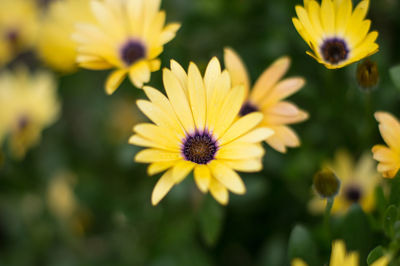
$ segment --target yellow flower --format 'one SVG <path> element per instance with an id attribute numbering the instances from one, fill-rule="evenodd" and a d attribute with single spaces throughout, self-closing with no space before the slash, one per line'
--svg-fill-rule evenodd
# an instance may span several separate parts
<path id="1" fill-rule="evenodd" d="M 316 0 L 304 0 L 304 7 L 299 5 L 295 7 L 298 18 L 293 18 L 293 23 L 296 29 L 301 36 L 308 44 L 313 52 L 308 51 L 306 52 L 320 63 L 331 69 L 340 68 L 360 60 L 377 52 L 379 47 L 375 42 L 378 36 L 377 31 L 369 32 L 371 21 L 364 19 L 369 7 L 369 0 L 363 0 L 357 5 L 353 11 L 351 0 L 323 0 L 320 6 Z"/>
<path id="2" fill-rule="evenodd" d="M 91 22 L 95 20 L 90 11 L 89 0 L 62 0 L 51 2 L 46 13 L 45 17 L 40 25 L 40 29 L 37 48 L 39 56 L 46 64 L 55 69 L 62 72 L 71 72 L 75 70 L 77 66 L 76 61 L 77 51 L 77 44 L 71 37 L 75 29 L 75 24 L 77 21 L 86 22 Z"/>
<path id="3" fill-rule="evenodd" d="M 292 103 L 284 100 L 287 97 L 293 94 L 303 87 L 305 80 L 300 77 L 292 77 L 281 80 L 287 71 L 290 65 L 290 59 L 287 57 L 283 57 L 275 61 L 258 79 L 250 93 L 250 82 L 248 73 L 241 59 L 232 49 L 226 48 L 224 53 L 225 65 L 231 75 L 233 85 L 244 85 L 246 92 L 246 98 L 240 111 L 240 115 L 244 115 L 256 111 L 262 112 L 264 116 L 261 126 L 269 127 L 274 131 L 274 135 L 267 139 L 266 141 L 271 147 L 280 152 L 285 153 L 288 147 L 296 147 L 300 145 L 300 141 L 296 133 L 287 125 L 303 121 L 308 118 L 308 114 Z"/>
<path id="4" fill-rule="evenodd" d="M 176 31 L 180 28 L 180 24 L 174 23 L 164 26 L 166 15 L 164 11 L 159 11 L 161 0 L 107 0 L 101 1 L 91 0 L 91 10 L 97 21 L 97 24 L 79 24 L 74 38 L 78 43 L 78 53 L 77 62 L 81 67 L 96 70 L 116 68 L 108 78 L 105 87 L 107 93 L 112 94 L 118 87 L 127 75 L 136 87 L 141 88 L 143 84 L 149 82 L 151 73 L 152 72 L 159 70 L 161 62 L 157 57 L 162 53 L 164 45 L 175 37 Z"/>
<path id="5" fill-rule="evenodd" d="M 193 169 L 195 182 L 201 191 L 205 193 L 209 190 L 212 196 L 221 204 L 228 204 L 228 190 L 237 194 L 245 194 L 245 185 L 236 171 L 251 172 L 262 170 L 262 158 L 264 151 L 261 142 L 274 133 L 267 127 L 256 128 L 264 118 L 261 112 L 255 112 L 239 118 L 238 114 L 245 97 L 245 88 L 241 86 L 231 87 L 231 80 L 228 71 L 221 72 L 220 64 L 217 58 L 213 58 L 209 63 L 203 79 L 196 65 L 191 63 L 187 72 L 176 62 L 171 60 L 171 69 L 163 69 L 163 81 L 167 97 L 154 88 L 144 86 L 144 91 L 150 100 L 139 100 L 137 104 L 140 110 L 155 123 L 143 123 L 134 127 L 135 134 L 130 139 L 130 143 L 148 148 L 138 153 L 135 158 L 136 162 L 151 163 L 148 169 L 149 176 L 167 170 L 158 181 L 152 193 L 152 204 L 156 205 L 168 192 L 174 185 L 180 183 Z"/>
<path id="6" fill-rule="evenodd" d="M 56 95 L 56 85 L 54 79 L 50 74 L 43 72 L 33 75 L 29 75 L 28 70 L 20 68 L 15 73 L 3 72 L 0 77 L 0 143 L 6 135 L 10 135 L 10 148 L 13 155 L 18 158 L 22 158 L 28 149 L 33 146 L 40 140 L 40 136 L 42 129 L 52 124 L 58 117 L 60 107 Z"/>
<path id="7" fill-rule="evenodd" d="M 377 170 L 382 173 L 383 177 L 387 178 L 391 178 L 395 177 L 400 167 L 400 123 L 395 117 L 388 113 L 384 112 L 376 112 L 375 115 L 376 120 L 379 122 L 379 129 L 382 137 L 388 146 L 380 145 L 375 145 L 372 149 L 373 154 L 373 158 L 379 162 Z"/>
<path id="8" fill-rule="evenodd" d="M 354 251 L 347 254 L 345 244 L 343 240 L 335 240 L 332 246 L 332 251 L 329 266 L 359 266 L 359 254 Z M 389 264 L 389 260 L 387 256 L 384 256 L 372 263 L 371 266 L 386 266 Z M 308 266 L 305 262 L 300 259 L 296 258 L 291 262 L 291 266 Z"/>
<path id="9" fill-rule="evenodd" d="M 7 63 L 20 53 L 32 48 L 36 40 L 38 25 L 38 9 L 34 1 L 22 0 L 16 0 L 8 1 L 4 0 L 0 2 L 0 66 L 1 66 Z"/>
<path id="10" fill-rule="evenodd" d="M 359 203 L 362 208 L 365 212 L 371 211 L 375 206 L 375 189 L 380 181 L 379 174 L 375 169 L 375 165 L 371 155 L 367 153 L 363 154 L 356 164 L 351 157 L 346 151 L 341 150 L 336 153 L 335 160 L 331 163 L 327 164 L 323 167 L 332 169 L 341 181 L 341 185 L 339 193 L 335 198 L 334 203 L 331 210 L 332 214 L 344 214 L 352 204 Z M 309 207 L 311 212 L 316 213 L 323 213 L 327 201 L 316 195 L 310 202 Z"/>

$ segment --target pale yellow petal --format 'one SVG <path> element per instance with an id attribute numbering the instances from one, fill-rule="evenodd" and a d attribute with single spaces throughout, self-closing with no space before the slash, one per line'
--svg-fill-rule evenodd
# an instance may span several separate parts
<path id="1" fill-rule="evenodd" d="M 142 88 L 144 83 L 148 83 L 150 80 L 151 72 L 149 64 L 147 61 L 142 61 L 135 64 L 130 68 L 129 73 L 129 77 L 132 83 L 138 88 Z"/>
<path id="2" fill-rule="evenodd" d="M 263 159 L 260 158 L 256 159 L 236 160 L 219 160 L 223 163 L 234 170 L 242 172 L 256 172 L 261 171 L 263 167 L 262 164 L 262 160 Z"/>
<path id="3" fill-rule="evenodd" d="M 196 127 L 201 130 L 204 129 L 206 121 L 206 92 L 203 80 L 200 71 L 194 63 L 191 63 L 189 67 L 188 74 L 188 87 L 190 103 L 191 108 Z"/>
<path id="4" fill-rule="evenodd" d="M 133 127 L 134 132 L 138 133 L 141 137 L 149 140 L 156 144 L 158 148 L 163 149 L 174 152 L 180 152 L 180 147 L 181 143 L 180 139 L 177 138 L 176 134 L 167 128 L 157 126 L 153 124 L 147 123 L 143 123 L 137 125 Z"/>
<path id="5" fill-rule="evenodd" d="M 273 129 L 266 127 L 259 127 L 261 128 L 257 128 L 242 136 L 236 140 L 237 142 L 246 143 L 257 143 L 266 140 L 274 134 L 274 133 Z"/>
<path id="6" fill-rule="evenodd" d="M 188 85 L 188 77 L 185 71 L 181 65 L 174 60 L 171 60 L 170 62 L 170 66 L 171 70 L 176 77 L 177 77 L 180 82 L 181 85 L 184 90 L 186 96 L 188 97 L 188 93 L 187 89 Z"/>
<path id="7" fill-rule="evenodd" d="M 270 94 L 261 102 L 260 106 L 269 106 L 295 93 L 299 90 L 304 86 L 305 82 L 304 78 L 298 77 L 291 77 L 293 78 L 288 78 L 281 81 L 272 89 Z"/>
<path id="8" fill-rule="evenodd" d="M 321 19 L 323 28 L 325 33 L 329 35 L 333 35 L 335 32 L 335 9 L 333 4 L 331 0 L 322 0 L 321 7 Z"/>
<path id="9" fill-rule="evenodd" d="M 335 22 L 336 34 L 343 36 L 345 33 L 347 25 L 351 17 L 352 11 L 352 0 L 342 0 L 337 10 L 338 13 L 336 14 L 335 18 Z"/>
<path id="10" fill-rule="evenodd" d="M 175 182 L 172 175 L 172 170 L 169 170 L 158 180 L 153 190 L 151 198 L 152 205 L 157 205 L 166 195 L 171 189 L 174 186 Z"/>
<path id="11" fill-rule="evenodd" d="M 194 163 L 189 161 L 183 160 L 182 160 L 177 163 L 177 164 L 173 166 L 172 171 L 173 178 L 176 184 L 180 183 L 193 169 L 195 165 Z"/>
<path id="12" fill-rule="evenodd" d="M 153 175 L 160 173 L 170 168 L 179 162 L 180 161 L 174 160 L 171 161 L 157 162 L 150 164 L 147 170 L 148 175 L 152 176 Z"/>
<path id="13" fill-rule="evenodd" d="M 194 178 L 196 183 L 198 187 L 203 193 L 207 192 L 210 185 L 211 179 L 212 179 L 210 170 L 209 170 L 208 166 L 204 165 L 197 165 L 194 170 Z"/>
<path id="14" fill-rule="evenodd" d="M 141 151 L 136 154 L 135 159 L 136 162 L 145 163 L 161 162 L 166 161 L 177 160 L 182 159 L 182 155 L 180 153 L 176 153 L 157 149 L 146 149 Z"/>
<path id="15" fill-rule="evenodd" d="M 233 123 L 233 124 L 219 140 L 220 145 L 224 145 L 238 138 L 247 133 L 254 128 L 263 120 L 263 116 L 262 114 L 258 112 L 254 112 L 240 118 L 240 119 Z"/>
<path id="16" fill-rule="evenodd" d="M 163 80 L 165 89 L 172 106 L 176 114 L 187 133 L 193 133 L 195 130 L 195 126 L 193 118 L 191 109 L 186 95 L 179 81 L 175 75 L 168 69 L 163 69 Z"/>
<path id="17" fill-rule="evenodd" d="M 221 184 L 234 193 L 239 194 L 244 194 L 246 191 L 245 185 L 239 175 L 229 167 L 223 164 L 224 163 L 219 163 L 216 159 L 208 165 L 212 173 L 213 177 L 215 177 Z M 210 186 L 210 190 L 212 190 L 211 188 Z"/>
<path id="18" fill-rule="evenodd" d="M 228 203 L 229 197 L 228 191 L 219 181 L 212 177 L 209 188 L 211 194 L 220 204 L 225 205 Z"/>
<path id="19" fill-rule="evenodd" d="M 206 88 L 208 101 L 209 100 L 211 99 L 211 92 L 216 84 L 217 79 L 220 77 L 221 73 L 221 68 L 219 60 L 215 57 L 213 57 L 209 63 L 206 69 L 204 77 L 204 83 Z"/>
<path id="20" fill-rule="evenodd" d="M 109 95 L 113 94 L 115 91 L 120 85 L 126 76 L 127 75 L 127 71 L 123 69 L 119 69 L 121 70 L 116 70 L 111 73 L 108 77 L 106 82 L 105 89 L 106 93 Z"/>
<path id="21" fill-rule="evenodd" d="M 399 163 L 400 161 L 400 156 L 392 150 L 385 146 L 381 145 L 375 145 L 372 149 L 374 159 L 380 162 L 387 163 Z"/>
<path id="22" fill-rule="evenodd" d="M 167 25 L 162 32 L 160 38 L 161 45 L 163 45 L 171 41 L 176 36 L 176 32 L 180 29 L 181 25 L 182 24 L 176 23 L 171 23 Z"/>
<path id="23" fill-rule="evenodd" d="M 207 92 L 207 128 L 212 130 L 216 123 L 218 119 L 220 114 L 220 110 L 227 96 L 231 89 L 231 84 L 230 79 L 229 72 L 225 70 L 222 73 L 216 81 L 214 87 L 219 89 L 210 88 Z"/>
<path id="24" fill-rule="evenodd" d="M 235 141 L 221 147 L 218 151 L 215 156 L 217 159 L 232 160 L 242 160 L 246 159 L 259 158 L 263 156 L 265 152 L 261 144 L 238 143 Z"/>
<path id="25" fill-rule="evenodd" d="M 249 76 L 247 72 L 246 68 L 240 57 L 238 55 L 233 49 L 229 48 L 225 48 L 224 51 L 224 61 L 226 69 L 228 70 L 231 76 L 232 84 L 233 86 L 242 85 L 243 85 L 245 89 L 246 94 L 245 92 L 246 97 L 247 97 L 250 87 L 250 83 Z"/>
<path id="26" fill-rule="evenodd" d="M 301 6 L 297 5 L 295 8 L 296 12 L 297 15 L 299 20 L 302 25 L 303 29 L 306 31 L 309 38 L 312 43 L 316 43 L 322 36 L 318 34 L 321 33 L 323 32 L 320 32 L 318 33 L 314 28 L 312 23 L 311 22 L 307 12 L 305 8 Z"/>
<path id="27" fill-rule="evenodd" d="M 300 145 L 300 141 L 297 135 L 293 130 L 286 126 L 279 126 L 277 127 L 273 127 L 274 133 L 275 134 L 270 137 L 265 141 L 271 146 L 271 147 L 278 151 L 282 153 L 286 153 L 286 147 L 297 147 Z"/>
<path id="28" fill-rule="evenodd" d="M 388 113 L 384 112 L 376 112 L 375 115 L 376 120 L 380 123 L 379 127 L 382 137 L 388 145 L 398 153 L 400 153 L 400 123 L 395 117 Z"/>
<path id="29" fill-rule="evenodd" d="M 251 93 L 250 97 L 250 101 L 256 104 L 260 103 L 273 87 L 286 73 L 290 66 L 290 59 L 287 57 L 282 57 L 277 60 L 266 70 L 262 74 L 257 81 Z"/>

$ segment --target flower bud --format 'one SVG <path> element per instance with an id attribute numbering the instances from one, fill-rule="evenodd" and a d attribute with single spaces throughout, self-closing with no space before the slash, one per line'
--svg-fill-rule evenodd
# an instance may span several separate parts
<path id="1" fill-rule="evenodd" d="M 325 198 L 331 198 L 335 196 L 336 196 L 340 189 L 340 181 L 333 171 L 330 169 L 325 169 L 318 172 L 314 175 L 313 182 L 313 187 L 316 192 L 320 197 Z"/>
<path id="2" fill-rule="evenodd" d="M 367 59 L 362 62 L 358 64 L 356 74 L 357 81 L 362 91 L 366 92 L 370 91 L 376 87 L 379 81 L 379 73 L 377 65 L 375 62 L 368 59 Z"/>

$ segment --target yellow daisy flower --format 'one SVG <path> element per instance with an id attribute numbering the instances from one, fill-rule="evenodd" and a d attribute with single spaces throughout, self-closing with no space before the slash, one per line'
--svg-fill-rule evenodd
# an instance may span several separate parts
<path id="1" fill-rule="evenodd" d="M 345 244 L 343 240 L 336 240 L 332 245 L 332 251 L 329 266 L 359 266 L 359 253 L 354 251 L 347 254 Z M 371 264 L 371 266 L 387 266 L 389 263 L 389 259 L 387 256 L 383 256 Z M 291 266 L 307 266 L 307 263 L 300 259 L 296 258 L 291 262 Z"/>
<path id="2" fill-rule="evenodd" d="M 275 61 L 259 78 L 250 93 L 250 80 L 246 68 L 241 59 L 232 49 L 226 48 L 224 53 L 225 65 L 231 76 L 233 85 L 244 85 L 246 96 L 240 112 L 241 116 L 257 111 L 263 112 L 264 116 L 261 126 L 269 127 L 274 131 L 274 135 L 265 141 L 273 148 L 281 153 L 285 153 L 288 147 L 299 147 L 300 141 L 296 133 L 287 125 L 303 121 L 308 118 L 308 114 L 292 103 L 283 100 L 296 92 L 304 86 L 305 80 L 301 77 L 292 77 L 281 80 L 289 68 L 291 60 L 287 57 L 282 57 Z"/>
<path id="3" fill-rule="evenodd" d="M 6 1 L 0 1 L 0 67 L 13 59 L 18 54 L 32 48 L 36 40 L 38 25 L 38 9 L 34 1 L 22 0 L 18 0 Z"/>
<path id="4" fill-rule="evenodd" d="M 334 203 L 331 210 L 332 214 L 344 214 L 353 203 L 358 203 L 366 213 L 373 210 L 375 206 L 375 188 L 380 182 L 379 174 L 375 169 L 375 165 L 374 161 L 369 153 L 364 153 L 356 164 L 350 154 L 343 150 L 339 150 L 336 154 L 333 162 L 328 163 L 323 167 L 332 169 L 341 181 L 340 191 L 335 198 Z M 326 200 L 316 195 L 309 203 L 309 208 L 312 213 L 323 213 L 326 205 Z"/>
<path id="5" fill-rule="evenodd" d="M 34 75 L 29 75 L 28 70 L 20 68 L 15 73 L 3 72 L 0 76 L 0 142 L 3 142 L 4 138 L 9 134 L 9 144 L 12 154 L 17 158 L 22 158 L 28 149 L 39 142 L 42 129 L 54 123 L 58 116 L 60 107 L 56 93 L 56 84 L 52 76 L 45 72 L 38 73 Z"/>
<path id="6" fill-rule="evenodd" d="M 371 22 L 370 20 L 364 20 L 369 7 L 369 0 L 363 0 L 353 9 L 351 0 L 323 0 L 320 6 L 316 0 L 304 0 L 304 7 L 297 4 L 296 8 L 297 18 L 292 19 L 294 26 L 303 39 L 307 42 L 313 52 L 308 51 L 306 52 L 320 63 L 331 69 L 340 68 L 360 60 L 377 52 L 379 47 L 375 42 L 378 36 L 378 32 L 374 31 L 369 33 Z"/>
<path id="7" fill-rule="evenodd" d="M 373 158 L 379 162 L 377 170 L 382 173 L 383 177 L 387 178 L 391 178 L 395 177 L 400 167 L 400 123 L 395 117 L 388 113 L 384 112 L 376 112 L 375 115 L 376 120 L 379 122 L 379 128 L 381 135 L 385 142 L 386 142 L 387 146 L 381 145 L 375 145 L 372 149 L 373 154 Z"/>
<path id="8" fill-rule="evenodd" d="M 151 73 L 152 72 L 159 70 L 161 62 L 157 57 L 162 53 L 164 45 L 175 37 L 176 31 L 180 28 L 180 24 L 174 23 L 164 26 L 166 15 L 164 11 L 159 11 L 161 0 L 107 0 L 101 1 L 91 0 L 91 10 L 97 21 L 95 24 L 79 24 L 74 38 L 78 43 L 78 53 L 77 62 L 81 67 L 96 70 L 116 68 L 107 79 L 105 89 L 108 94 L 112 94 L 118 87 L 127 75 L 136 87 L 141 88 L 143 84 L 149 82 Z"/>
<path id="9" fill-rule="evenodd" d="M 179 183 L 193 170 L 196 184 L 203 193 L 210 191 L 211 195 L 221 204 L 228 204 L 228 190 L 237 194 L 245 194 L 245 185 L 236 171 L 251 172 L 262 170 L 262 158 L 264 151 L 261 142 L 273 134 L 272 130 L 264 127 L 256 128 L 262 121 L 263 115 L 258 111 L 239 118 L 238 115 L 245 97 L 245 88 L 241 86 L 236 86 L 232 88 L 230 75 L 226 70 L 221 72 L 220 64 L 217 58 L 213 58 L 207 66 L 204 79 L 194 62 L 189 65 L 188 74 L 176 61 L 171 61 L 171 69 L 163 69 L 163 81 L 167 97 L 157 90 L 146 85 L 143 89 L 150 101 L 140 99 L 137 103 L 140 110 L 154 122 L 141 124 L 134 127 L 135 134 L 130 138 L 129 143 L 149 148 L 138 153 L 135 158 L 137 162 L 150 163 L 148 170 L 149 176 L 166 170 L 155 186 L 152 195 L 152 204 L 156 205 L 169 191 L 173 186 Z"/>
<path id="10" fill-rule="evenodd" d="M 77 44 L 71 37 L 75 29 L 75 24 L 77 21 L 86 22 L 94 22 L 94 18 L 90 10 L 89 0 L 60 0 L 58 1 L 51 2 L 46 12 L 45 17 L 41 23 L 37 47 L 37 50 L 40 58 L 51 67 L 62 72 L 71 72 L 75 70 L 77 66 L 76 62 L 77 52 Z"/>

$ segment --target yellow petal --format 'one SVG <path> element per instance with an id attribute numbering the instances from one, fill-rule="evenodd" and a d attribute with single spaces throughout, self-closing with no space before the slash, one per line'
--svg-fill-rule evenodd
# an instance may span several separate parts
<path id="1" fill-rule="evenodd" d="M 221 160 L 222 163 L 226 164 L 226 165 L 234 170 L 242 172 L 257 172 L 262 170 L 262 160 L 260 157 L 259 159 L 239 160 Z"/>
<path id="2" fill-rule="evenodd" d="M 217 162 L 219 161 L 214 160 L 208 165 L 212 173 L 213 177 L 215 177 L 221 184 L 234 193 L 239 194 L 244 194 L 246 191 L 245 185 L 239 175 L 234 171 L 233 170 L 222 163 Z"/>
<path id="3" fill-rule="evenodd" d="M 206 93 L 205 88 L 202 77 L 199 70 L 195 64 L 191 63 L 189 67 L 188 74 L 188 87 L 190 103 L 193 116 L 197 129 L 204 129 L 206 121 Z"/>
<path id="4" fill-rule="evenodd" d="M 335 21 L 336 34 L 343 36 L 345 33 L 347 25 L 351 17 L 352 11 L 352 0 L 342 0 L 337 10 L 338 13 L 336 14 Z"/>
<path id="5" fill-rule="evenodd" d="M 333 35 L 335 32 L 335 9 L 333 4 L 331 0 L 322 0 L 321 7 L 321 15 L 322 25 L 324 29 L 324 32 L 329 35 Z"/>
<path id="6" fill-rule="evenodd" d="M 196 183 L 198 187 L 203 193 L 207 192 L 210 185 L 211 179 L 211 173 L 207 165 L 197 165 L 194 170 L 194 178 Z"/>
<path id="7" fill-rule="evenodd" d="M 307 264 L 302 260 L 297 258 L 293 260 L 292 259 L 291 266 L 308 266 L 308 264 Z"/>
<path id="8" fill-rule="evenodd" d="M 345 247 L 345 243 L 341 240 L 336 240 L 332 245 L 332 252 L 330 261 L 330 265 L 344 265 L 344 261 L 346 253 Z"/>
<path id="9" fill-rule="evenodd" d="M 207 98 L 210 99 L 211 94 L 211 90 L 213 90 L 217 80 L 220 77 L 221 73 L 221 68 L 219 60 L 215 57 L 213 57 L 211 61 L 209 63 L 206 69 L 204 79 L 204 83 L 206 88 L 207 94 Z"/>
<path id="10" fill-rule="evenodd" d="M 228 144 L 221 147 L 218 151 L 216 155 L 217 160 L 218 159 L 235 160 L 241 160 L 255 158 L 259 158 L 263 156 L 265 152 L 264 151 L 264 150 L 260 144 L 256 144 L 242 143 L 233 142 Z"/>
<path id="11" fill-rule="evenodd" d="M 257 128 L 244 135 L 236 140 L 237 142 L 246 143 L 257 143 L 265 140 L 272 136 L 274 133 L 274 132 L 271 128 L 265 127 L 259 127 L 261 128 Z"/>
<path id="12" fill-rule="evenodd" d="M 146 163 L 160 162 L 167 161 L 183 159 L 180 153 L 177 153 L 165 151 L 157 149 L 146 149 L 137 153 L 135 157 L 135 161 L 137 162 Z"/>
<path id="13" fill-rule="evenodd" d="M 209 188 L 211 194 L 220 204 L 225 205 L 228 203 L 229 197 L 228 191 L 219 181 L 212 177 Z"/>
<path id="14" fill-rule="evenodd" d="M 190 106 L 188 100 L 182 87 L 179 81 L 175 75 L 168 69 L 163 69 L 163 80 L 165 89 L 167 93 L 168 97 L 175 112 L 183 126 L 188 133 L 192 133 L 195 131 L 195 127 L 193 118 Z"/>
<path id="15" fill-rule="evenodd" d="M 172 170 L 169 170 L 159 179 L 154 188 L 152 193 L 151 200 L 153 206 L 157 205 L 166 195 L 171 189 L 174 186 L 175 182 L 172 175 Z"/>
<path id="16" fill-rule="evenodd" d="M 153 124 L 147 123 L 142 123 L 135 126 L 133 130 L 137 133 L 143 138 L 147 139 L 151 141 L 157 145 L 157 148 L 163 149 L 174 152 L 180 152 L 180 139 L 178 139 L 174 133 L 167 128 L 157 126 Z"/>
<path id="17" fill-rule="evenodd" d="M 188 77 L 185 71 L 180 64 L 175 61 L 176 60 L 171 60 L 170 64 L 171 70 L 176 77 L 177 77 L 180 82 L 181 85 L 185 92 L 185 94 L 188 98 L 188 93 L 187 89 L 188 85 Z"/>
<path id="18" fill-rule="evenodd" d="M 142 88 L 144 83 L 146 83 L 150 81 L 150 76 L 151 74 L 150 67 L 147 61 L 142 61 L 135 64 L 130 68 L 129 72 L 129 76 L 132 83 L 138 88 Z"/>
<path id="19" fill-rule="evenodd" d="M 184 160 L 180 160 L 173 168 L 172 171 L 173 178 L 176 184 L 180 183 L 193 169 L 195 165 L 195 164 L 189 161 Z"/>
<path id="20" fill-rule="evenodd" d="M 219 140 L 220 145 L 224 145 L 238 138 L 247 133 L 254 128 L 263 120 L 263 116 L 262 114 L 258 112 L 254 112 L 240 118 L 240 119 L 233 123 L 233 124 Z"/>
<path id="21" fill-rule="evenodd" d="M 286 153 L 286 147 L 297 147 L 300 145 L 300 141 L 297 135 L 293 130 L 286 126 L 279 126 L 277 127 L 273 127 L 274 133 L 275 134 L 270 137 L 265 141 L 271 146 L 271 147 L 278 151 L 282 153 Z"/>
<path id="22" fill-rule="evenodd" d="M 272 89 L 270 94 L 266 97 L 265 98 L 260 105 L 264 108 L 266 107 L 264 106 L 269 106 L 287 97 L 288 97 L 296 92 L 301 88 L 304 86 L 305 82 L 304 78 L 298 77 L 294 77 L 286 79 L 285 79 L 281 81 Z"/>
<path id="23" fill-rule="evenodd" d="M 176 35 L 176 32 L 180 29 L 181 25 L 182 24 L 176 23 L 171 23 L 167 25 L 162 32 L 160 38 L 161 45 L 163 45 L 167 43 L 173 39 Z"/>
<path id="24" fill-rule="evenodd" d="M 246 99 L 250 88 L 250 83 L 249 76 L 248 74 L 245 66 L 241 59 L 233 49 L 229 48 L 225 48 L 224 51 L 224 60 L 226 69 L 228 70 L 231 76 L 232 84 L 233 86 L 242 85 L 244 86 L 245 90 Z"/>
<path id="25" fill-rule="evenodd" d="M 295 7 L 296 13 L 301 24 L 302 24 L 303 28 L 307 33 L 307 34 L 310 39 L 310 41 L 314 43 L 318 41 L 321 37 L 318 33 L 314 28 L 304 7 L 298 5 L 298 6 Z"/>
<path id="26" fill-rule="evenodd" d="M 398 153 L 400 153 L 400 124 L 396 118 L 390 114 L 385 112 L 375 112 L 375 117 L 380 124 L 379 123 L 379 128 L 382 136 L 386 143 L 393 149 Z"/>
<path id="27" fill-rule="evenodd" d="M 269 93 L 271 88 L 284 76 L 288 69 L 290 65 L 290 59 L 287 57 L 282 57 L 277 60 L 266 70 L 262 74 L 257 81 L 254 87 L 250 96 L 250 101 L 256 104 L 260 103 L 261 100 Z"/>
<path id="28" fill-rule="evenodd" d="M 105 89 L 106 93 L 109 95 L 113 94 L 115 91 L 120 85 L 124 79 L 127 73 L 127 71 L 123 69 L 119 69 L 112 72 L 107 79 Z"/>
<path id="29" fill-rule="evenodd" d="M 399 163 L 399 155 L 397 154 L 392 150 L 385 146 L 381 145 L 375 145 L 372 149 L 373 154 L 373 158 L 378 161 L 386 163 Z"/>
<path id="30" fill-rule="evenodd" d="M 320 13 L 321 15 L 319 4 L 315 1 L 309 1 L 308 7 L 306 7 L 306 8 L 308 12 L 309 19 L 312 25 L 314 30 L 319 38 L 321 38 L 324 34 L 322 27 Z"/>
<path id="31" fill-rule="evenodd" d="M 238 115 L 241 108 L 244 102 L 245 90 L 243 86 L 237 86 L 232 89 L 228 94 L 221 108 L 217 112 L 216 114 L 210 114 L 212 115 L 216 115 L 216 120 L 214 125 L 210 124 L 210 129 L 212 130 L 214 135 L 218 138 L 224 134 L 224 133 L 229 127 L 233 122 Z"/>
<path id="32" fill-rule="evenodd" d="M 148 175 L 154 175 L 162 172 L 170 168 L 179 162 L 180 161 L 166 161 L 162 162 L 157 162 L 150 164 L 147 170 Z"/>

